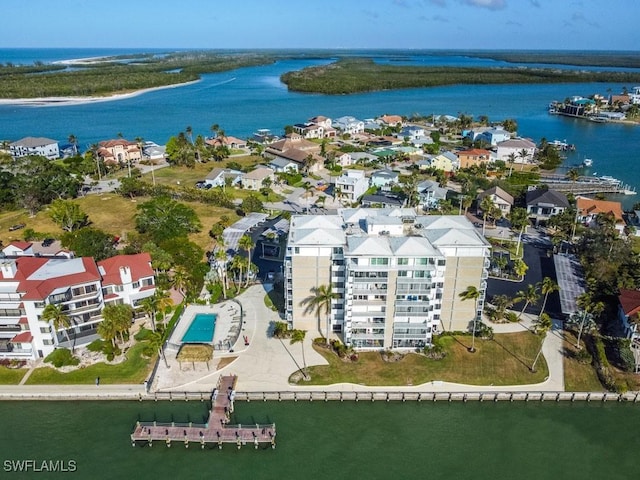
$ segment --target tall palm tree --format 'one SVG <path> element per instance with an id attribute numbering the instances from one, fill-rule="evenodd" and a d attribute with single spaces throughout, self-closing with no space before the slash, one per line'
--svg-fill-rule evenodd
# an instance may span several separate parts
<path id="1" fill-rule="evenodd" d="M 215 254 L 215 258 L 217 263 L 218 268 L 217 269 L 223 290 L 223 296 L 226 300 L 227 296 L 227 287 L 228 289 L 227 280 L 227 254 L 224 248 L 225 247 L 221 247 L 216 250 Z M 222 241 L 223 246 L 224 245 L 224 241 Z"/>
<path id="2" fill-rule="evenodd" d="M 164 322 L 166 313 L 174 304 L 172 299 L 168 291 L 157 288 L 154 294 L 157 304 L 157 312 L 160 312 L 162 316 L 161 322 Z"/>
<path id="3" fill-rule="evenodd" d="M 249 263 L 248 266 L 250 269 L 251 263 L 251 253 L 252 249 L 255 245 L 255 244 L 251 236 L 245 234 L 238 240 L 238 246 L 243 250 L 247 252 L 247 258 Z M 246 288 L 249 284 L 249 272 L 247 269 Z"/>
<path id="4" fill-rule="evenodd" d="M 97 333 L 102 337 L 102 339 L 110 343 L 113 348 L 115 348 L 115 340 L 117 333 L 117 327 L 115 323 L 112 319 L 104 318 L 98 325 L 97 329 Z"/>
<path id="5" fill-rule="evenodd" d="M 318 330 L 321 331 L 320 324 L 323 312 L 326 316 L 326 334 L 325 338 L 327 345 L 329 345 L 331 304 L 334 299 L 338 299 L 340 295 L 336 292 L 333 292 L 331 284 L 327 285 L 320 285 L 311 289 L 312 295 L 302 300 L 301 305 L 305 306 L 304 313 L 316 313 L 318 320 Z"/>
<path id="6" fill-rule="evenodd" d="M 492 214 L 495 208 L 495 204 L 488 194 L 481 200 L 480 207 L 481 212 L 482 210 L 483 222 L 482 234 L 484 237 L 485 233 L 486 221 L 488 217 Z"/>
<path id="7" fill-rule="evenodd" d="M 518 291 L 514 300 L 517 303 L 521 301 L 525 302 L 523 307 L 517 318 L 519 322 L 521 317 L 529 305 L 535 305 L 539 299 L 540 296 L 538 292 L 538 285 L 529 284 L 525 290 Z"/>
<path id="8" fill-rule="evenodd" d="M 187 294 L 186 290 L 189 282 L 189 274 L 184 266 L 180 266 L 175 267 L 173 271 L 172 282 L 177 291 L 181 294 L 183 301 L 186 299 Z"/>
<path id="9" fill-rule="evenodd" d="M 56 304 L 47 304 L 42 313 L 42 320 L 46 322 L 51 321 L 55 331 L 62 330 L 66 338 L 68 343 L 71 343 L 68 333 L 67 329 L 71 326 L 70 318 L 63 310 L 61 306 Z"/>
<path id="10" fill-rule="evenodd" d="M 529 156 L 529 152 L 524 148 L 517 153 L 518 157 L 522 159 L 521 167 L 521 171 L 522 171 L 526 162 L 526 160 Z"/>
<path id="11" fill-rule="evenodd" d="M 509 165 L 509 177 L 512 175 L 513 167 L 517 158 L 517 155 L 513 152 L 511 152 L 507 157 L 507 162 Z"/>
<path id="12" fill-rule="evenodd" d="M 513 228 L 518 231 L 518 236 L 516 252 L 516 256 L 518 256 L 521 244 L 522 236 L 525 230 L 529 223 L 529 221 L 526 209 L 521 207 L 513 207 L 509 213 L 509 220 Z"/>
<path id="13" fill-rule="evenodd" d="M 593 320 L 593 316 L 601 314 L 605 307 L 604 302 L 594 302 L 590 293 L 586 292 L 577 297 L 577 305 L 582 311 L 582 318 L 580 322 L 579 330 L 577 338 L 576 349 L 581 349 L 580 345 L 581 337 L 587 323 L 587 318 Z"/>
<path id="14" fill-rule="evenodd" d="M 308 377 L 304 349 L 304 341 L 306 334 L 305 330 L 294 329 L 291 333 L 290 344 L 300 343 L 301 344 L 303 363 L 303 367 L 302 371 L 304 379 L 308 381 Z"/>
<path id="15" fill-rule="evenodd" d="M 68 137 L 68 142 L 73 146 L 74 156 L 77 156 L 78 154 L 78 150 L 77 145 L 78 141 L 76 136 L 74 134 L 70 134 Z"/>
<path id="16" fill-rule="evenodd" d="M 475 337 L 476 327 L 478 315 L 478 301 L 481 295 L 480 291 L 477 287 L 473 286 L 468 286 L 464 291 L 459 294 L 459 296 L 463 301 L 470 300 L 474 300 L 474 311 L 473 324 L 472 341 L 472 345 L 469 351 L 471 352 L 475 352 Z"/>
<path id="17" fill-rule="evenodd" d="M 549 294 L 559 290 L 560 289 L 557 283 L 553 281 L 550 277 L 545 277 L 539 285 L 541 293 L 544 295 L 544 298 L 541 310 L 540 315 L 544 312 Z"/>
<path id="18" fill-rule="evenodd" d="M 579 171 L 575 168 L 571 168 L 567 173 L 567 178 L 572 181 L 571 188 L 571 192 L 573 192 L 576 181 L 579 179 L 580 175 Z"/>
<path id="19" fill-rule="evenodd" d="M 154 331 L 146 338 L 152 348 L 157 351 L 159 355 L 163 360 L 167 369 L 171 368 L 170 367 L 165 356 L 163 347 L 164 345 L 164 339 L 162 334 L 158 331 Z"/>
<path id="20" fill-rule="evenodd" d="M 535 325 L 535 334 L 542 336 L 540 348 L 535 358 L 530 370 L 535 373 L 535 367 L 540 356 L 542 352 L 543 345 L 546 338 L 547 334 L 552 328 L 553 324 L 551 318 L 548 314 L 544 313 L 537 318 Z"/>

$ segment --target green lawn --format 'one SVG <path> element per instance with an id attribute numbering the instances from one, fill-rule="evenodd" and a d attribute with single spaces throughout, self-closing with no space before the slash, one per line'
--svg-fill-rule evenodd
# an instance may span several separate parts
<path id="1" fill-rule="evenodd" d="M 576 337 L 572 331 L 564 331 L 564 365 L 565 391 L 601 391 L 605 390 L 599 380 L 595 370 L 590 363 L 581 363 L 576 358 Z M 586 348 L 582 341 L 583 349 Z"/>
<path id="2" fill-rule="evenodd" d="M 0 366 L 0 385 L 18 385 L 28 370 L 24 368 L 18 368 L 14 369 Z"/>
<path id="3" fill-rule="evenodd" d="M 113 365 L 100 363 L 66 373 L 62 373 L 50 367 L 44 367 L 35 369 L 25 384 L 31 385 L 44 384 L 59 384 L 63 385 L 76 384 L 94 384 L 96 378 L 100 376 L 100 382 L 106 384 L 142 384 L 148 375 L 154 358 L 147 358 L 142 355 L 142 351 L 145 347 L 145 343 L 136 343 L 126 354 L 126 360 L 119 364 Z"/>
<path id="4" fill-rule="evenodd" d="M 538 361 L 537 370 L 534 374 L 529 369 L 540 346 L 540 338 L 528 332 L 495 335 L 495 340 L 476 340 L 476 353 L 469 353 L 467 349 L 472 339 L 468 336 L 444 337 L 442 341 L 448 354 L 441 360 L 431 360 L 418 354 L 408 354 L 402 360 L 395 362 L 384 362 L 378 352 L 361 353 L 357 362 L 343 362 L 334 354 L 320 348 L 318 350 L 329 362 L 329 366 L 316 366 L 308 368 L 312 380 L 307 384 L 318 385 L 325 385 L 344 382 L 367 385 L 417 385 L 432 381 L 443 381 L 475 385 L 512 385 L 533 384 L 542 382 L 549 373 L 543 357 Z"/>

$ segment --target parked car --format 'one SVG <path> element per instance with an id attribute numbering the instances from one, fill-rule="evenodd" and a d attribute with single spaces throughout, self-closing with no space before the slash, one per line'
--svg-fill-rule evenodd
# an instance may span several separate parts
<path id="1" fill-rule="evenodd" d="M 25 227 L 27 225 L 23 223 L 19 223 L 21 224 L 15 224 L 9 227 L 9 231 L 13 231 L 21 229 Z"/>
<path id="2" fill-rule="evenodd" d="M 43 248 L 44 247 L 48 247 L 52 245 L 55 240 L 52 238 L 47 238 L 43 240 L 41 244 Z"/>

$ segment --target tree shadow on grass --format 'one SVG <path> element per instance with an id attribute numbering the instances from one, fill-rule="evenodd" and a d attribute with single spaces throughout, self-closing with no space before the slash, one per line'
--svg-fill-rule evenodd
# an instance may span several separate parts
<path id="1" fill-rule="evenodd" d="M 497 340 L 496 341 L 495 337 L 491 340 L 494 342 L 515 359 L 529 370 L 530 370 L 530 365 L 526 363 L 526 362 L 513 352 L 510 350 Z"/>

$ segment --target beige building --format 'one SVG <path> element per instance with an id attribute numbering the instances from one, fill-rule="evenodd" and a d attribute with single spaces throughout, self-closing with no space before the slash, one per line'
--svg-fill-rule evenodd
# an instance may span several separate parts
<path id="1" fill-rule="evenodd" d="M 132 142 L 124 139 L 117 139 L 115 140 L 103 141 L 98 143 L 97 155 L 103 160 L 106 165 L 113 165 L 117 164 L 122 165 L 133 164 L 139 162 L 142 158 L 142 154 L 139 146 L 136 142 Z"/>
<path id="2" fill-rule="evenodd" d="M 290 327 L 327 334 L 327 318 L 306 309 L 306 301 L 318 286 L 329 285 L 339 297 L 332 302 L 328 320 L 330 334 L 340 335 L 345 343 L 359 349 L 411 349 L 430 344 L 433 333 L 444 330 L 467 330 L 477 313 L 474 302 L 460 300 L 459 294 L 469 286 L 478 287 L 482 294 L 477 307 L 482 308 L 488 267 L 489 245 L 464 216 L 420 216 L 412 209 L 393 208 L 381 209 L 340 209 L 337 215 L 292 216 L 285 260 L 285 284 L 286 318 Z"/>

